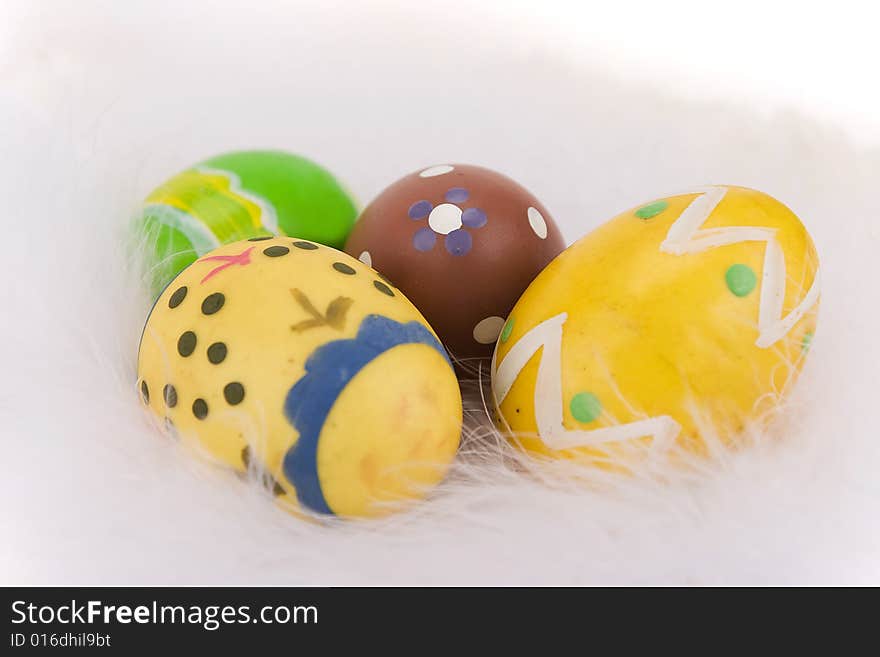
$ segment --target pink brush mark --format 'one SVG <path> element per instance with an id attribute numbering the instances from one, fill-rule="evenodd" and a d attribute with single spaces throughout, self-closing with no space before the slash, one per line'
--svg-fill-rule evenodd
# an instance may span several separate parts
<path id="1" fill-rule="evenodd" d="M 220 261 L 225 263 L 216 267 L 207 274 L 201 281 L 202 284 L 220 272 L 227 268 L 237 264 L 243 266 L 250 264 L 250 253 L 256 247 L 249 247 L 244 251 L 236 255 L 225 256 L 225 255 L 210 256 L 202 258 L 198 262 L 209 261 Z"/>

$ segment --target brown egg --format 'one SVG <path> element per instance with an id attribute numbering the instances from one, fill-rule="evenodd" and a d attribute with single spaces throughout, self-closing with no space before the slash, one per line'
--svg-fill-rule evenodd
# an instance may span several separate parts
<path id="1" fill-rule="evenodd" d="M 412 173 L 388 187 L 363 210 L 344 249 L 388 278 L 418 307 L 456 359 L 489 357 L 513 304 L 543 268 L 565 248 L 563 237 L 544 205 L 518 183 L 492 170 L 472 165 L 455 164 L 434 166 Z"/>

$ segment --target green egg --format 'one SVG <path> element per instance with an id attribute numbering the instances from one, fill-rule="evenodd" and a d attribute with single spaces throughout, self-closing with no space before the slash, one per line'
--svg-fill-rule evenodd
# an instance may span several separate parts
<path id="1" fill-rule="evenodd" d="M 356 203 L 340 182 L 327 170 L 306 158 L 280 151 L 236 151 L 206 160 L 176 175 L 157 188 L 146 198 L 136 223 L 136 241 L 143 254 L 146 281 L 154 297 L 182 270 L 201 256 L 219 246 L 242 239 L 280 234 L 305 239 L 341 249 L 357 216 Z"/>

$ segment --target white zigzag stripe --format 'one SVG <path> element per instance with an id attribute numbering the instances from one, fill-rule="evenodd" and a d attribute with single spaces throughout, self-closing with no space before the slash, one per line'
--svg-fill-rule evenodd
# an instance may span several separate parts
<path id="1" fill-rule="evenodd" d="M 670 447 L 681 429 L 680 425 L 670 416 L 656 416 L 633 422 L 591 430 L 569 430 L 564 427 L 563 420 L 561 367 L 562 328 L 567 318 L 567 313 L 561 313 L 537 325 L 521 337 L 496 368 L 497 347 L 492 362 L 492 391 L 496 409 L 503 402 L 524 366 L 539 349 L 543 348 L 534 390 L 534 406 L 538 437 L 551 449 L 559 450 L 634 439 L 649 436 L 653 437 L 652 449 L 664 449 Z"/>
<path id="2" fill-rule="evenodd" d="M 817 269 L 812 285 L 801 301 L 787 316 L 783 316 L 783 307 L 786 279 L 786 266 L 784 254 L 776 238 L 776 228 L 738 226 L 718 228 L 700 229 L 721 202 L 728 191 L 726 187 L 709 187 L 695 191 L 699 194 L 672 225 L 660 247 L 661 251 L 675 255 L 701 252 L 708 249 L 747 241 L 762 241 L 766 243 L 759 307 L 758 327 L 759 335 L 755 344 L 760 348 L 768 348 L 785 336 L 809 309 L 818 302 L 820 292 L 820 277 Z"/>

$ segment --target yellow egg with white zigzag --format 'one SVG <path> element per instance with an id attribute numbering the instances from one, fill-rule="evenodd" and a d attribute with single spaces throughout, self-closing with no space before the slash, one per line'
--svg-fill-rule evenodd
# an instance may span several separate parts
<path id="1" fill-rule="evenodd" d="M 564 251 L 532 283 L 514 307 L 502 331 L 492 362 L 492 390 L 499 424 L 521 448 L 531 452 L 600 463 L 637 452 L 658 453 L 674 445 L 698 452 L 705 450 L 711 434 L 731 444 L 745 428 L 765 422 L 790 389 L 802 367 L 815 330 L 819 300 L 818 253 L 803 225 L 786 206 L 764 193 L 740 187 L 712 186 L 648 203 L 617 216 Z"/>

